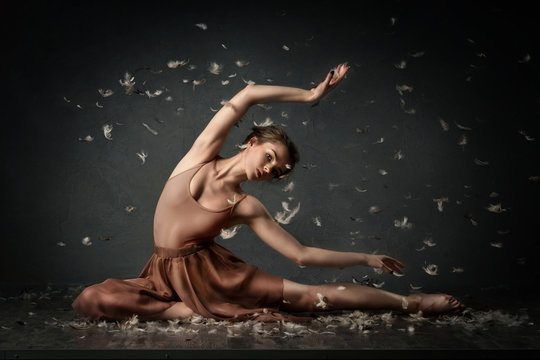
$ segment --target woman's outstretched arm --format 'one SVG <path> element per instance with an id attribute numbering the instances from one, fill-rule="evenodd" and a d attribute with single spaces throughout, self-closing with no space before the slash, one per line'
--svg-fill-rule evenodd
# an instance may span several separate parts
<path id="1" fill-rule="evenodd" d="M 243 201 L 239 203 L 235 209 L 235 213 L 232 224 L 241 223 L 247 224 L 264 242 L 287 258 L 302 266 L 311 266 L 337 268 L 342 268 L 360 265 L 370 267 L 381 269 L 388 273 L 395 272 L 402 275 L 401 267 L 405 267 L 400 262 L 386 255 L 378 255 L 353 252 L 334 251 L 315 247 L 304 246 L 300 242 L 277 223 L 273 219 L 266 209 L 263 204 L 254 197 L 249 195 Z"/>
<path id="2" fill-rule="evenodd" d="M 266 85 L 248 85 L 240 91 L 221 108 L 214 116 L 195 141 L 192 147 L 186 155 L 190 162 L 201 163 L 212 159 L 218 155 L 231 129 L 245 114 L 251 106 L 258 104 L 274 102 L 291 102 L 306 103 L 318 101 L 337 86 L 345 76 L 349 68 L 346 64 L 341 64 L 326 75 L 325 80 L 313 88 L 308 90 L 294 87 Z"/>

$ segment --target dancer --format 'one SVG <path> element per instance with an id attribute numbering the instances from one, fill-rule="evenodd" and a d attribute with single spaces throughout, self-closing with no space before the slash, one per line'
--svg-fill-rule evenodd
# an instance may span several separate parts
<path id="1" fill-rule="evenodd" d="M 460 312 L 465 306 L 447 294 L 418 294 L 401 295 L 375 288 L 351 283 L 308 285 L 293 282 L 268 273 L 248 264 L 214 241 L 223 229 L 242 224 L 251 228 L 255 234 L 272 248 L 297 264 L 307 266 L 342 268 L 360 265 L 380 269 L 388 273 L 402 273 L 403 264 L 390 256 L 350 252 L 333 251 L 304 245 L 285 230 L 276 222 L 258 199 L 245 193 L 239 185 L 245 181 L 264 181 L 285 176 L 291 172 L 299 158 L 297 149 L 284 131 L 277 126 L 255 127 L 245 139 L 239 152 L 231 157 L 223 158 L 219 154 L 230 130 L 253 105 L 275 102 L 316 103 L 334 89 L 345 77 L 350 67 L 345 63 L 337 66 L 316 86 L 308 90 L 286 86 L 248 85 L 240 91 L 218 111 L 175 167 L 165 184 L 155 210 L 154 221 L 154 253 L 136 279 L 110 279 L 88 287 L 72 302 L 77 314 L 92 320 L 117 320 L 136 315 L 142 320 L 180 319 L 198 315 L 219 320 L 238 320 L 255 319 L 261 321 L 289 320 L 294 321 L 311 320 L 311 316 L 296 316 L 305 313 L 332 310 L 350 310 L 385 309 L 408 313 L 422 312 L 426 315 Z"/>

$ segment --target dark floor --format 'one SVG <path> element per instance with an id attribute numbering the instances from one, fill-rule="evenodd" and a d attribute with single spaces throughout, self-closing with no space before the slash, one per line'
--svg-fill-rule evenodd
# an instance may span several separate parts
<path id="1" fill-rule="evenodd" d="M 323 314 L 310 324 L 244 322 L 232 324 L 194 318 L 189 322 L 139 322 L 135 317 L 131 321 L 87 323 L 79 320 L 70 305 L 73 298 L 81 291 L 81 288 L 57 289 L 48 288 L 44 291 L 29 291 L 15 297 L 0 298 L 0 358 L 9 359 L 24 358 L 222 358 L 462 358 L 531 358 L 540 355 L 540 297 L 531 295 L 513 298 L 510 292 L 483 293 L 478 296 L 465 295 L 460 298 L 469 306 L 463 315 L 422 318 L 389 312 L 344 312 Z"/>

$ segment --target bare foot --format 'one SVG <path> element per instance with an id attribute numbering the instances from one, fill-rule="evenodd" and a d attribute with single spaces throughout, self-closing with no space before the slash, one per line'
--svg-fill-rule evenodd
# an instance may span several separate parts
<path id="1" fill-rule="evenodd" d="M 452 296 L 445 294 L 433 294 L 417 293 L 407 297 L 410 304 L 408 312 L 415 312 L 422 311 L 422 315 L 456 314 L 462 312 L 465 306 Z"/>

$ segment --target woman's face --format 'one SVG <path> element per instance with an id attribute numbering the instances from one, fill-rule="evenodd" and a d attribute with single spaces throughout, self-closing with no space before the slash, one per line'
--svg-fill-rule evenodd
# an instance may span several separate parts
<path id="1" fill-rule="evenodd" d="M 248 146 L 244 151 L 246 152 L 245 169 L 248 180 L 259 181 L 264 181 L 279 177 L 288 171 L 287 165 L 290 164 L 290 159 L 287 147 L 282 142 L 261 142 L 255 137 L 248 142 Z"/>

